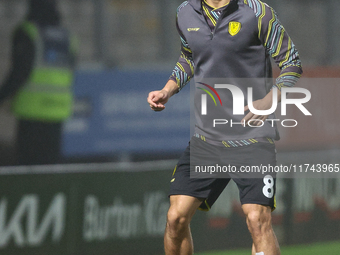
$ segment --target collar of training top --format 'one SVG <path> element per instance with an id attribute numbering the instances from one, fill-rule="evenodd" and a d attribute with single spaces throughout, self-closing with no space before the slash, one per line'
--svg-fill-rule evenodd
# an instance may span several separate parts
<path id="1" fill-rule="evenodd" d="M 202 14 L 203 12 L 202 13 L 202 8 L 201 1 L 203 0 L 188 0 L 188 3 L 198 12 Z M 232 6 L 237 5 L 239 0 L 230 0 L 229 6 L 232 5 Z"/>

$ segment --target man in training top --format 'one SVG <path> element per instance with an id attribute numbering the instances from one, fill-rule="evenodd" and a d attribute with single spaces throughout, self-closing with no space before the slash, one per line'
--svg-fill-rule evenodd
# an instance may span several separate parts
<path id="1" fill-rule="evenodd" d="M 241 178 L 236 174 L 230 173 L 223 178 L 189 178 L 194 160 L 207 158 L 209 162 L 235 166 L 238 170 L 242 165 L 276 165 L 276 152 L 273 140 L 278 140 L 279 136 L 275 123 L 267 121 L 268 115 L 257 115 L 249 112 L 247 97 L 245 97 L 244 115 L 233 115 L 233 94 L 222 85 L 215 85 L 220 81 L 225 80 L 224 84 L 232 84 L 246 96 L 248 86 L 253 89 L 254 108 L 258 110 L 270 110 L 276 95 L 279 102 L 281 97 L 280 90 L 284 87 L 293 87 L 301 75 L 302 71 L 298 53 L 292 41 L 278 19 L 274 10 L 266 4 L 258 0 L 188 0 L 181 4 L 177 11 L 177 27 L 181 41 L 181 54 L 169 80 L 162 90 L 150 92 L 147 100 L 154 112 L 163 110 L 169 98 L 182 89 L 190 80 L 195 76 L 195 115 L 196 119 L 195 134 L 176 165 L 171 181 L 170 196 L 170 206 L 167 217 L 167 223 L 164 237 L 165 253 L 182 255 L 193 254 L 193 244 L 189 224 L 196 209 L 209 210 L 231 179 L 237 184 L 240 194 L 240 199 L 248 227 L 253 240 L 252 255 L 280 255 L 279 246 L 271 225 L 271 212 L 276 208 L 275 197 L 276 183 L 275 174 L 268 174 L 254 178 Z M 273 86 L 271 78 L 272 74 L 270 56 L 282 71 Z M 235 125 L 214 125 L 214 119 L 226 119 Z M 207 98 L 205 94 L 211 94 L 211 99 Z"/>

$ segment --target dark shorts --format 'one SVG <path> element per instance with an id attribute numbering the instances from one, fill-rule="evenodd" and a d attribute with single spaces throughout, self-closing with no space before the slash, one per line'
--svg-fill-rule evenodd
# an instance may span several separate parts
<path id="1" fill-rule="evenodd" d="M 258 166 L 260 165 L 269 166 L 267 165 L 276 166 L 276 154 L 275 145 L 270 143 L 256 143 L 242 147 L 230 148 L 213 145 L 203 141 L 199 138 L 193 137 L 188 146 L 181 156 L 174 170 L 171 180 L 170 191 L 169 195 L 186 195 L 198 198 L 202 198 L 204 200 L 198 209 L 209 210 L 227 185 L 231 179 L 236 183 L 238 187 L 241 204 L 258 204 L 268 206 L 275 210 L 276 173 L 259 173 L 256 177 L 246 178 L 245 174 L 240 175 L 236 173 L 223 173 L 223 179 L 220 175 L 215 179 L 213 174 L 211 178 L 193 178 L 190 174 L 190 167 L 193 172 L 193 166 L 189 164 L 195 158 L 209 158 L 211 164 L 217 163 L 221 166 L 232 166 L 238 170 L 245 166 Z"/>

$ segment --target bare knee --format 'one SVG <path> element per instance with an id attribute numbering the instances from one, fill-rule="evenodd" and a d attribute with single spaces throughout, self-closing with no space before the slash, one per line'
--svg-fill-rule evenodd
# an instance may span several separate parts
<path id="1" fill-rule="evenodd" d="M 272 229 L 271 224 L 271 211 L 270 209 L 263 206 L 258 206 L 260 207 L 253 207 L 252 209 L 248 210 L 245 211 L 246 216 L 246 220 L 248 228 L 253 237 L 253 238 L 257 236 L 261 236 L 265 234 Z"/>
<path id="2" fill-rule="evenodd" d="M 195 212 L 199 206 L 202 202 L 202 200 L 194 197 L 182 195 L 171 195 L 170 198 L 170 207 L 167 216 L 167 222 L 166 226 L 165 237 L 173 239 L 181 239 L 189 234 L 190 232 L 189 224 Z"/>
<path id="3" fill-rule="evenodd" d="M 170 207 L 170 208 L 167 215 L 167 220 L 166 229 L 169 235 L 174 238 L 178 237 L 179 238 L 188 230 L 190 222 L 190 218 L 192 218 L 188 215 L 184 215 L 177 210 L 173 208 Z"/>

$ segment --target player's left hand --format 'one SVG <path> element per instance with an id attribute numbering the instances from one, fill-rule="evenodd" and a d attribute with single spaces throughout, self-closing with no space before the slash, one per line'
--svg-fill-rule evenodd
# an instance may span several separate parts
<path id="1" fill-rule="evenodd" d="M 245 105 L 244 112 L 248 111 L 250 112 L 242 119 L 241 123 L 245 122 L 247 126 L 249 121 L 252 126 L 259 126 L 263 125 L 263 123 L 268 117 L 268 115 L 257 115 L 249 111 L 249 110 L 248 104 L 246 107 Z M 255 109 L 260 110 L 268 110 L 272 107 L 273 101 L 273 94 L 272 89 L 264 98 L 253 102 L 253 105 Z M 279 90 L 277 94 L 278 98 L 278 101 L 280 101 L 281 94 Z"/>
<path id="2" fill-rule="evenodd" d="M 250 112 L 241 120 L 242 123 L 245 122 L 247 126 L 249 121 L 252 126 L 261 126 L 264 121 L 268 118 L 268 115 L 256 115 L 249 111 L 249 108 L 247 104 L 244 109 L 245 112 L 248 111 Z M 258 110 L 267 110 L 271 108 L 272 104 L 271 100 L 269 100 L 265 98 L 263 98 L 263 99 L 255 101 L 253 103 L 254 108 Z"/>

